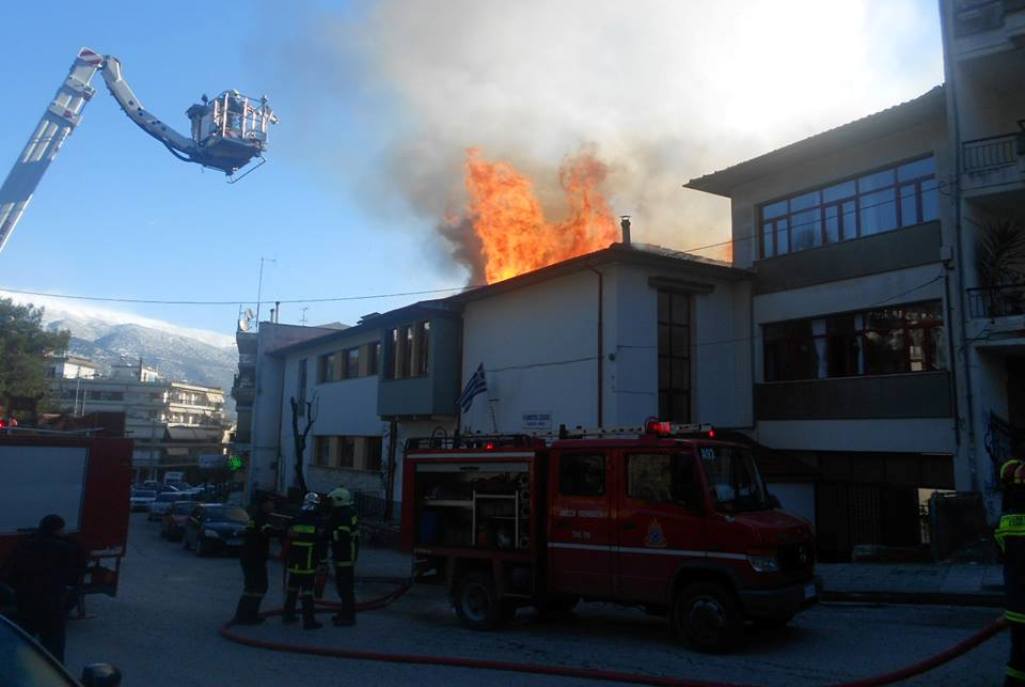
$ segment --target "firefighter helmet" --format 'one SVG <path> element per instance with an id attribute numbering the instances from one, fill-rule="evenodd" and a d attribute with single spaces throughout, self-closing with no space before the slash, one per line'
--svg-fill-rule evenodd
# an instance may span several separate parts
<path id="1" fill-rule="evenodd" d="M 304 498 L 302 510 L 306 511 L 317 510 L 320 504 L 320 496 L 315 492 L 308 492 Z"/>
<path id="2" fill-rule="evenodd" d="M 335 507 L 353 506 L 353 498 L 350 492 L 345 488 L 340 486 L 328 493 L 328 497 L 332 502 Z"/>

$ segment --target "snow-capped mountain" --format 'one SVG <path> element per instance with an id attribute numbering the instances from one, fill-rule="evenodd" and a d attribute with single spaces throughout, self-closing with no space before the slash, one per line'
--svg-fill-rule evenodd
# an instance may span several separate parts
<path id="1" fill-rule="evenodd" d="M 154 368 L 166 379 L 220 387 L 226 391 L 230 389 L 238 359 L 235 347 L 221 347 L 187 336 L 133 323 L 113 324 L 92 318 L 76 317 L 61 313 L 51 319 L 48 311 L 43 319 L 48 330 L 69 330 L 72 335 L 69 352 L 92 360 L 100 364 L 101 369 L 125 361 L 135 362 L 141 358 L 146 366 Z"/>
<path id="2" fill-rule="evenodd" d="M 156 369 L 164 379 L 219 387 L 228 392 L 237 368 L 238 358 L 233 336 L 212 331 L 186 328 L 167 322 L 130 313 L 68 303 L 56 297 L 44 296 L 29 296 L 0 290 L 0 297 L 9 297 L 20 303 L 30 303 L 44 308 L 43 325 L 50 330 L 69 330 L 71 334 L 69 353 L 93 360 L 104 373 L 114 364 L 127 361 L 135 363 L 142 357 L 145 365 Z M 228 401 L 225 411 L 232 413 L 235 405 Z"/>

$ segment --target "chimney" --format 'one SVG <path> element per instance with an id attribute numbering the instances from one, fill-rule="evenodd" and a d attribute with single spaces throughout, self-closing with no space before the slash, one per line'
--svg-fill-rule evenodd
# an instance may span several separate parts
<path id="1" fill-rule="evenodd" d="M 631 244 L 631 227 L 630 216 L 625 215 L 621 217 L 622 243 L 625 247 L 629 247 Z"/>

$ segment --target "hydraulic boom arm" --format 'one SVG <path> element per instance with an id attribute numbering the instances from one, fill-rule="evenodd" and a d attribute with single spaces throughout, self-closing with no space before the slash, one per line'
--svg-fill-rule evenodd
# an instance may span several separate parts
<path id="1" fill-rule="evenodd" d="M 278 122 L 265 97 L 258 100 L 241 95 L 236 91 L 226 91 L 211 101 L 204 95 L 202 102 L 191 106 L 185 113 L 191 121 L 191 138 L 180 134 L 145 109 L 123 77 L 122 66 L 117 58 L 102 55 L 83 47 L 37 127 L 0 189 L 0 252 L 23 215 L 42 177 L 65 141 L 81 120 L 82 110 L 96 92 L 90 83 L 96 72 L 101 71 L 108 89 L 121 108 L 139 127 L 166 146 L 178 159 L 221 170 L 229 177 L 255 159 L 259 160 L 249 171 L 262 164 L 269 125 Z"/>

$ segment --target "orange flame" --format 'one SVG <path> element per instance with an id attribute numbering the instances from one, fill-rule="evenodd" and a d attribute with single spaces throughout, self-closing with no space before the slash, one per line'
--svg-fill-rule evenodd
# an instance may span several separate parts
<path id="1" fill-rule="evenodd" d="M 486 282 L 492 283 L 607 247 L 620 238 L 615 219 L 607 201 L 599 189 L 607 174 L 607 166 L 585 151 L 566 160 L 560 169 L 560 180 L 568 208 L 568 217 L 558 222 L 548 221 L 535 194 L 532 182 L 508 163 L 485 161 L 477 148 L 467 150 L 465 183 L 469 194 L 468 214 L 474 231 L 480 241 Z"/>

